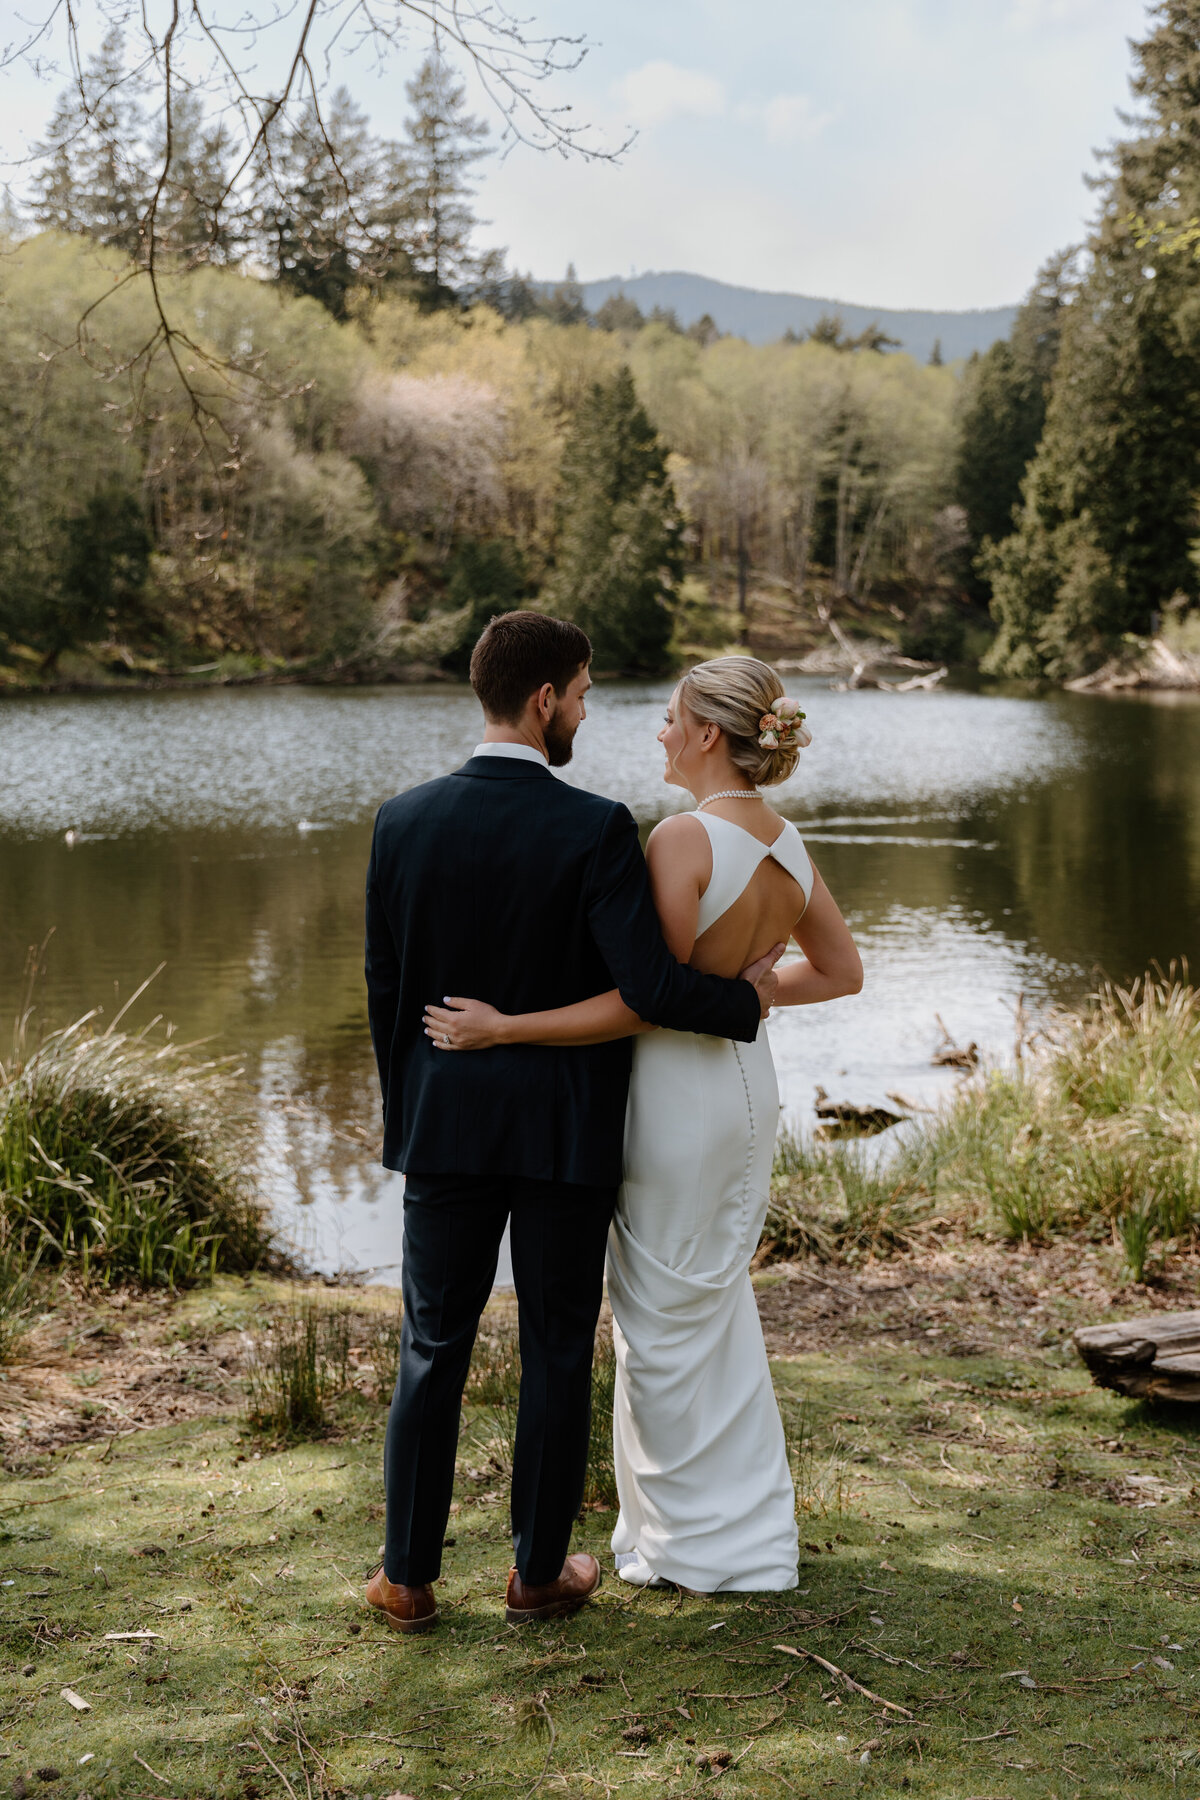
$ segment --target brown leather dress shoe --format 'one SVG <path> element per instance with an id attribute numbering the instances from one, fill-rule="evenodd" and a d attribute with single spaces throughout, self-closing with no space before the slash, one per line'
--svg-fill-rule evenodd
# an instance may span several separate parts
<path id="1" fill-rule="evenodd" d="M 381 1565 L 370 1578 L 365 1593 L 369 1604 L 382 1612 L 389 1627 L 397 1631 L 412 1633 L 425 1631 L 436 1625 L 438 1617 L 436 1599 L 431 1585 L 409 1586 L 391 1582 L 384 1573 Z"/>
<path id="2" fill-rule="evenodd" d="M 506 1621 L 515 1623 L 567 1615 L 579 1609 L 601 1586 L 602 1575 L 599 1561 L 591 1554 L 575 1554 L 567 1557 L 557 1581 L 542 1585 L 529 1585 L 522 1580 L 515 1567 L 510 1571 L 507 1588 Z"/>

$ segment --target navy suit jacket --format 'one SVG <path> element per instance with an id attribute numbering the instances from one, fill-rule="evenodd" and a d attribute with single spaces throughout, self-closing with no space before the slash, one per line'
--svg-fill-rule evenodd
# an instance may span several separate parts
<path id="1" fill-rule="evenodd" d="M 644 1021 L 673 1028 L 752 1042 L 761 1022 L 757 995 L 749 983 L 695 972 L 674 960 L 663 941 L 634 820 L 625 805 L 571 787 L 531 760 L 473 756 L 461 769 L 386 801 L 377 815 L 367 884 L 366 967 L 370 1024 L 383 1097 L 385 1166 L 416 1174 L 490 1174 L 608 1186 L 620 1181 L 632 1039 L 585 1047 L 500 1046 L 477 1052 L 439 1052 L 423 1033 L 422 1008 L 450 993 L 481 998 L 508 1014 L 556 1008 L 614 988 Z"/>

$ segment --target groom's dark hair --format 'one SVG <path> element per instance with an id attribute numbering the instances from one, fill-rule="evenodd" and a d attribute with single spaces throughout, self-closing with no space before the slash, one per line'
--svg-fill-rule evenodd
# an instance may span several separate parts
<path id="1" fill-rule="evenodd" d="M 549 681 L 560 696 L 591 658 L 593 648 L 586 634 L 574 624 L 532 610 L 517 610 L 493 617 L 475 645 L 470 662 L 470 682 L 488 719 L 500 723 L 517 723 L 530 696 Z"/>

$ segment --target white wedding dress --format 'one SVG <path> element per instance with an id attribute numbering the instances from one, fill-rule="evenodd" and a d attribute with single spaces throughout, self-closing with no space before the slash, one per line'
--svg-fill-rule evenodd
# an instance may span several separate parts
<path id="1" fill-rule="evenodd" d="M 625 1177 L 609 1242 L 608 1279 L 617 1363 L 614 1412 L 615 1469 L 621 1509 L 612 1544 L 621 1578 L 638 1585 L 672 1582 L 697 1591 L 780 1590 L 796 1586 L 798 1549 L 793 1486 L 748 1267 L 764 1223 L 778 1117 L 778 1088 L 765 1027 L 752 1044 L 661 1029 L 636 1040 L 625 1139 Z M 698 936 L 735 904 L 765 857 L 773 856 L 810 897 L 814 873 L 801 839 L 790 823 L 770 847 L 730 821 L 698 813 L 712 843 L 713 873 L 700 903 Z"/>

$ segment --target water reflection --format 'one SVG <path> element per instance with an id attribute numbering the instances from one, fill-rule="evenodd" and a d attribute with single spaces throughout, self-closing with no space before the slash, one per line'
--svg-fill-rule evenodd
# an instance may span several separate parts
<path id="1" fill-rule="evenodd" d="M 161 961 L 166 965 L 135 1017 L 161 1012 L 187 1038 L 204 1038 L 242 1058 L 261 1110 L 260 1180 L 318 1264 L 386 1268 L 398 1256 L 398 1183 L 375 1167 L 379 1111 L 361 987 L 361 887 L 373 810 L 388 793 L 455 766 L 476 742 L 479 715 L 468 692 L 444 690 L 287 690 L 5 701 L 0 707 L 0 1002 L 15 1010 L 25 949 L 55 931 L 39 1004 L 57 1022 L 130 991 Z M 921 1101 L 953 1083 L 928 1066 L 941 1015 L 954 1035 L 1002 1056 L 1012 1042 L 1012 1004 L 1075 999 L 1102 968 L 1118 978 L 1200 951 L 1200 706 L 1058 695 L 1037 699 L 964 694 L 837 694 L 799 683 L 816 739 L 779 803 L 800 825 L 860 937 L 868 976 L 863 994 L 820 1009 L 778 1016 L 771 1026 L 787 1112 L 807 1117 L 814 1083 L 863 1102 L 897 1091 Z M 655 733 L 670 686 L 599 685 L 567 779 L 623 798 L 646 827 L 682 800 L 663 784 Z"/>

